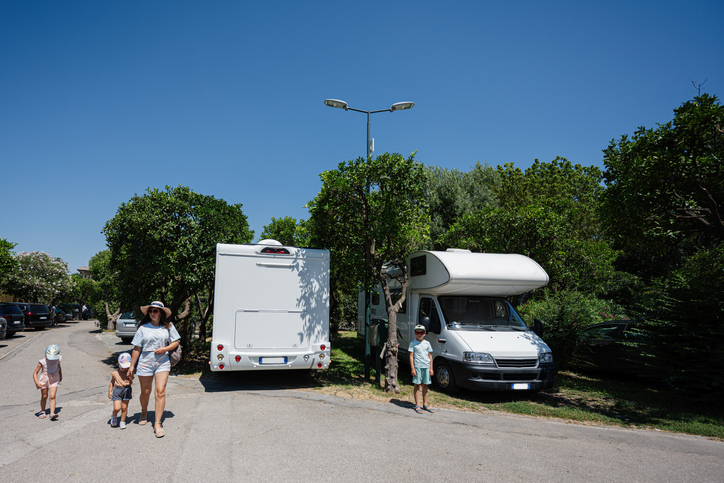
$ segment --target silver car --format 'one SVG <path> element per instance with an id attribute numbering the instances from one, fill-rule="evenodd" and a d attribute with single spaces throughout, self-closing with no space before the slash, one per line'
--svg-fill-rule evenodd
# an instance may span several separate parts
<path id="1" fill-rule="evenodd" d="M 138 327 L 138 322 L 135 317 L 133 312 L 124 312 L 117 321 L 115 333 L 117 337 L 121 338 L 124 343 L 130 343 L 135 335 Z"/>

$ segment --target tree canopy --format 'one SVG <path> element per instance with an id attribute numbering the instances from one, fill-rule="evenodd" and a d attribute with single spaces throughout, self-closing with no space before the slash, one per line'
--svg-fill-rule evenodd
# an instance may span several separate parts
<path id="1" fill-rule="evenodd" d="M 217 243 L 249 243 L 253 236 L 240 204 L 230 205 L 221 199 L 199 194 L 184 186 L 173 188 L 167 186 L 165 190 L 150 189 L 142 196 L 137 195 L 119 206 L 117 214 L 107 222 L 103 230 L 110 252 L 109 269 L 114 272 L 121 290 L 118 295 L 122 308 L 136 308 L 155 299 L 160 300 L 172 310 L 174 316 L 178 314 L 180 306 L 192 297 L 212 301 L 215 265 L 215 251 Z"/>
<path id="2" fill-rule="evenodd" d="M 277 219 L 272 216 L 270 224 L 264 226 L 260 239 L 274 239 L 287 246 L 294 246 L 303 247 L 308 245 L 308 237 L 306 231 L 305 221 L 300 219 L 298 222 L 294 217 L 287 216 Z"/>
<path id="3" fill-rule="evenodd" d="M 16 264 L 6 273 L 6 290 L 26 301 L 33 302 L 50 303 L 54 300 L 69 293 L 71 289 L 71 283 L 68 273 L 67 264 L 60 259 L 51 256 L 44 252 L 19 252 L 15 257 Z"/>
<path id="4" fill-rule="evenodd" d="M 621 246 L 645 244 L 648 250 L 662 254 L 686 238 L 694 238 L 697 245 L 707 244 L 714 240 L 724 240 L 724 215 L 722 204 L 724 200 L 724 109 L 715 97 L 703 93 L 674 110 L 675 115 L 673 120 L 656 128 L 639 128 L 630 139 L 624 134 L 617 143 L 614 139 L 604 153 L 604 180 L 607 186 L 603 200 L 602 213 L 610 234 Z"/>

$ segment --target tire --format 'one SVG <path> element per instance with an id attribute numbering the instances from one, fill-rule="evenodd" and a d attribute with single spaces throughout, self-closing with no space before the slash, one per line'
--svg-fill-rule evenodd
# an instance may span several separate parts
<path id="1" fill-rule="evenodd" d="M 455 381 L 454 375 L 448 363 L 442 358 L 440 357 L 434 361 L 434 370 L 433 381 L 436 387 L 445 393 L 450 394 L 456 393 L 459 389 L 459 388 Z"/>

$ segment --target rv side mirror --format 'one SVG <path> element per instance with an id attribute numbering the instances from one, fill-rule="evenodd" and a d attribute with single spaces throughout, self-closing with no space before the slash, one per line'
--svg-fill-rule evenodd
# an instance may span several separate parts
<path id="1" fill-rule="evenodd" d="M 540 319 L 536 318 L 535 320 L 534 318 L 534 323 L 532 329 L 534 333 L 540 337 L 544 336 L 543 335 L 544 330 L 543 323 Z"/>
<path id="2" fill-rule="evenodd" d="M 424 326 L 427 332 L 430 332 L 430 318 L 426 316 L 421 319 L 420 324 Z"/>

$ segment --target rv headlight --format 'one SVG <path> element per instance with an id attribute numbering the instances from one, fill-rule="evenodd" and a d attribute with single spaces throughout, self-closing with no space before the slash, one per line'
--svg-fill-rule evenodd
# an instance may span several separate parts
<path id="1" fill-rule="evenodd" d="M 551 352 L 544 352 L 540 354 L 539 359 L 540 363 L 552 363 L 553 361 L 553 357 Z"/>
<path id="2" fill-rule="evenodd" d="M 486 353 L 470 352 L 463 352 L 463 361 L 468 362 L 486 364 L 493 364 L 495 363 L 494 359 L 491 355 Z"/>

